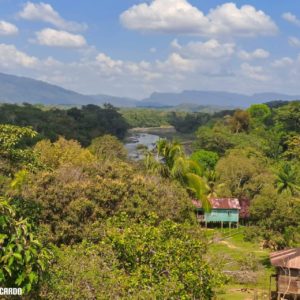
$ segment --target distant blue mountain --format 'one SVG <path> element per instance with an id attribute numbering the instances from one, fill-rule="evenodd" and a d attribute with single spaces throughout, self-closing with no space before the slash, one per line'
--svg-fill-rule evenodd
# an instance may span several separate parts
<path id="1" fill-rule="evenodd" d="M 252 104 L 257 103 L 267 102 L 277 100 L 285 100 L 290 101 L 295 100 L 299 100 L 300 96 L 294 96 L 282 94 L 274 93 L 260 93 L 252 95 L 251 96 L 242 94 L 219 91 L 184 91 L 180 93 L 154 93 L 148 98 L 143 100 L 138 106 L 155 106 L 159 107 L 164 106 L 175 106 L 185 104 L 208 105 L 226 107 L 246 107 Z"/>
<path id="2" fill-rule="evenodd" d="M 0 73 L 0 102 L 13 103 L 24 103 L 54 105 L 78 105 L 95 104 L 100 105 L 108 102 L 116 106 L 135 106 L 136 101 L 132 99 L 102 95 L 93 96 L 83 95 L 67 89 L 41 81 L 32 79 L 26 77 L 22 77 Z"/>
<path id="3" fill-rule="evenodd" d="M 100 104 L 109 103 L 117 107 L 134 107 L 138 106 L 139 101 L 131 98 L 122 97 L 118 97 L 100 94 L 98 95 L 94 95 L 90 96 L 93 100 L 94 98 L 94 103 Z"/>
<path id="4" fill-rule="evenodd" d="M 299 100 L 300 96 L 296 96 L 274 93 L 263 93 L 255 94 L 251 96 L 242 94 L 218 91 L 184 91 L 180 93 L 153 93 L 150 97 L 140 101 L 134 99 L 123 97 L 116 97 L 102 94 L 98 95 L 85 95 L 51 84 L 33 79 L 0 73 L 0 102 L 15 103 L 21 103 L 25 102 L 34 104 L 59 105 L 81 105 L 92 104 L 101 105 L 105 103 L 110 103 L 115 106 L 120 107 L 172 107 L 176 106 L 183 107 L 197 106 L 214 107 L 246 107 L 254 103 L 259 103 L 280 100 Z"/>
<path id="5" fill-rule="evenodd" d="M 75 92 L 62 88 L 58 86 L 49 84 L 41 81 L 35 80 L 29 78 L 21 77 L 0 73 L 0 102 L 17 103 L 21 103 L 25 102 L 33 104 L 37 103 L 46 104 L 76 105 L 81 104 L 87 104 L 90 102 L 90 98 Z"/>

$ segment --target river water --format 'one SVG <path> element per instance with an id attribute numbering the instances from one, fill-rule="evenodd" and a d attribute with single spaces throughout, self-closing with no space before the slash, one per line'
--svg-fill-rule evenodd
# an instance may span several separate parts
<path id="1" fill-rule="evenodd" d="M 136 133 L 132 133 L 125 144 L 125 146 L 128 152 L 129 158 L 130 158 L 134 160 L 139 160 L 143 158 L 143 151 L 138 149 L 141 145 L 145 146 L 145 149 L 147 149 L 150 151 L 154 149 L 156 145 L 156 142 L 161 138 L 157 135 L 148 133 L 140 133 L 134 132 Z"/>

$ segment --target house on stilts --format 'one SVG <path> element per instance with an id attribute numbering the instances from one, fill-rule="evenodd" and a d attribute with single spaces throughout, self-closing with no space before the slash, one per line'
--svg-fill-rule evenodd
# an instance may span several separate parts
<path id="1" fill-rule="evenodd" d="M 207 227 L 209 223 L 220 224 L 222 228 L 227 223 L 229 227 L 234 226 L 238 227 L 239 226 L 241 206 L 239 200 L 236 198 L 212 198 L 210 200 L 212 208 L 210 212 L 206 212 L 203 210 L 201 202 L 193 199 L 193 204 L 196 209 L 197 218 L 199 222 Z"/>
<path id="2" fill-rule="evenodd" d="M 270 281 L 270 290 L 271 290 L 272 282 L 275 278 L 276 287 L 276 291 L 271 292 L 271 299 L 275 300 L 279 299 L 300 300 L 300 248 L 293 248 L 295 249 L 290 249 L 274 252 L 270 254 L 270 259 L 271 263 L 276 269 L 276 274 L 272 275 Z"/>

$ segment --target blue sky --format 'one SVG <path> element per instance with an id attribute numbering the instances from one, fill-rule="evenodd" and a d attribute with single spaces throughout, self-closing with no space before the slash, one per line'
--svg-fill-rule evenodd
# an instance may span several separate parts
<path id="1" fill-rule="evenodd" d="M 279 1 L 261 0 L 237 1 L 233 2 L 214 0 L 112 0 L 91 1 L 75 0 L 38 1 L 0 0 L 0 72 L 31 77 L 53 83 L 86 94 L 107 94 L 139 98 L 143 98 L 156 91 L 165 92 L 178 92 L 189 89 L 200 90 L 220 90 L 245 93 L 249 94 L 268 91 L 292 94 L 300 94 L 300 7 L 298 1 L 292 0 Z"/>

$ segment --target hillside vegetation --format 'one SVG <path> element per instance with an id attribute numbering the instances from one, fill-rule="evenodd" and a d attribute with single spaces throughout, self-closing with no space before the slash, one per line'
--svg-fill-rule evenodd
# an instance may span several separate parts
<path id="1" fill-rule="evenodd" d="M 1 124 L 0 133 L 0 285 L 22 287 L 25 299 L 238 299 L 244 299 L 243 287 L 264 296 L 268 277 L 272 271 L 268 263 L 268 252 L 300 245 L 300 102 L 294 102 L 270 108 L 266 104 L 253 105 L 246 110 L 226 111 L 212 115 L 198 114 L 175 115 L 178 129 L 193 131 L 193 154 L 188 156 L 180 142 L 161 139 L 153 152 L 145 152 L 144 161 L 130 162 L 121 140 L 129 126 L 117 110 L 110 106 L 100 107 L 89 105 L 81 109 L 57 110 L 43 110 L 27 105 L 20 106 L 4 105 L 0 107 Z M 199 199 L 206 211 L 210 210 L 210 197 L 250 198 L 250 217 L 245 228 L 234 231 L 201 228 L 197 222 L 191 199 Z"/>
<path id="2" fill-rule="evenodd" d="M 55 142 L 60 135 L 68 139 L 73 139 L 79 141 L 82 145 L 87 146 L 91 143 L 92 139 L 105 134 L 111 134 L 120 138 L 124 137 L 129 126 L 126 121 L 114 107 L 108 104 L 103 107 L 92 105 L 87 105 L 80 108 L 59 109 L 55 107 L 46 109 L 46 107 L 27 104 L 20 105 L 8 104 L 4 104 L 0 106 L 0 123 L 21 126 L 29 126 L 38 133 L 37 139 L 41 139 L 45 138 Z"/>

